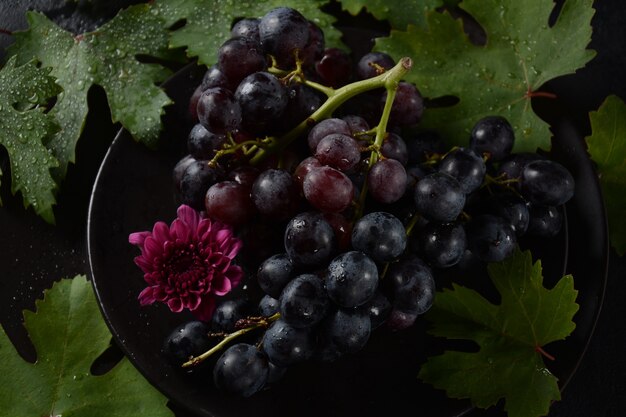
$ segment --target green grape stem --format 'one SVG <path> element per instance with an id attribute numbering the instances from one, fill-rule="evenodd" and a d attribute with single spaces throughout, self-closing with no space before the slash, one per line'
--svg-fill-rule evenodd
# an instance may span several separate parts
<path id="1" fill-rule="evenodd" d="M 381 147 L 391 108 L 398 84 L 413 66 L 411 58 L 404 57 L 391 69 L 375 77 L 348 84 L 336 90 L 306 81 L 304 83 L 314 88 L 323 87 L 322 91 L 329 97 L 324 104 L 309 117 L 283 136 L 277 139 L 270 145 L 263 149 L 259 149 L 250 160 L 250 164 L 255 165 L 260 163 L 270 154 L 281 151 L 301 135 L 307 128 L 321 120 L 330 117 L 337 108 L 351 98 L 365 92 L 384 87 L 389 92 L 381 120 L 376 130 L 375 146 Z M 370 167 L 377 159 L 373 161 L 370 157 Z"/>
<path id="2" fill-rule="evenodd" d="M 221 341 L 209 350 L 197 356 L 191 358 L 186 362 L 182 364 L 182 368 L 187 368 L 196 366 L 204 361 L 217 352 L 224 348 L 227 344 L 241 336 L 242 336 L 254 330 L 261 328 L 266 328 L 275 321 L 280 318 L 280 313 L 277 313 L 269 317 L 253 321 L 249 321 L 249 325 L 232 333 L 225 335 Z"/>

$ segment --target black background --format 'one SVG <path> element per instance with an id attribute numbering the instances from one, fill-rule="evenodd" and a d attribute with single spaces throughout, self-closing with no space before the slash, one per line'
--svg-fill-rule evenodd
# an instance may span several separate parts
<path id="1" fill-rule="evenodd" d="M 85 232 L 88 203 L 92 185 L 101 161 L 119 127 L 111 123 L 104 94 L 97 86 L 89 91 L 90 111 L 84 132 L 77 148 L 77 164 L 70 166 L 67 178 L 61 186 L 55 211 L 57 226 L 47 225 L 30 211 L 24 210 L 20 198 L 11 197 L 7 154 L 0 148 L 0 168 L 5 175 L 0 188 L 0 193 L 4 205 L 0 210 L 0 323 L 26 359 L 35 360 L 35 353 L 21 325 L 22 309 L 34 309 L 34 302 L 52 282 L 61 278 L 87 273 L 85 254 Z M 608 279 L 603 308 L 593 337 L 578 370 L 563 392 L 563 399 L 553 405 L 549 417 L 621 417 L 626 415 L 626 306 L 623 301 L 626 294 L 626 258 L 620 258 L 612 250 L 608 267 Z M 594 30 L 590 47 L 597 51 L 597 56 L 584 68 L 574 74 L 551 81 L 543 90 L 556 92 L 583 136 L 589 133 L 588 112 L 597 109 L 607 95 L 616 94 L 626 101 L 626 3 L 621 0 L 601 0 L 593 3 L 596 11 L 592 24 Z M 29 9 L 42 11 L 64 28 L 75 33 L 90 31 L 113 16 L 120 7 L 141 1 L 124 0 L 67 2 L 52 0 L 0 0 L 0 30 L 13 31 L 27 28 L 24 12 Z M 0 60 L 4 60 L 4 48 L 13 41 L 10 35 L 0 33 Z M 496 415 L 494 411 L 475 411 L 474 416 Z M 176 410 L 178 417 L 192 417 Z"/>

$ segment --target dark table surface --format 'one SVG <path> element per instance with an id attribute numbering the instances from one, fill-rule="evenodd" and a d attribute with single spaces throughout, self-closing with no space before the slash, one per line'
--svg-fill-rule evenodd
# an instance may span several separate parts
<path id="1" fill-rule="evenodd" d="M 30 211 L 24 210 L 21 201 L 10 195 L 9 180 L 2 181 L 0 192 L 4 205 L 0 210 L 0 322 L 25 358 L 34 360 L 35 353 L 21 324 L 23 309 L 34 309 L 34 301 L 57 279 L 87 273 L 85 234 L 88 203 L 91 190 L 100 163 L 119 127 L 111 123 L 104 94 L 99 88 L 93 88 L 89 94 L 90 111 L 83 136 L 77 147 L 77 164 L 70 166 L 67 178 L 61 187 L 56 208 L 57 226 L 47 225 Z M 563 392 L 563 398 L 552 407 L 550 417 L 621 417 L 626 415 L 626 305 L 623 300 L 626 295 L 626 257 L 621 258 L 612 251 L 609 258 L 607 288 L 602 310 L 593 336 L 577 371 Z M 576 74 L 555 79 L 546 88 L 558 91 L 561 99 L 568 104 L 568 110 L 583 136 L 589 133 L 587 113 L 597 109 L 606 96 L 615 94 L 626 100 L 626 5 L 622 0 L 602 0 L 594 2 L 596 14 L 592 22 L 594 29 L 591 47 L 597 51 L 597 57 Z M 0 29 L 15 31 L 26 27 L 24 13 L 28 8 L 42 11 L 66 29 L 78 33 L 92 29 L 114 15 L 119 7 L 140 1 L 127 0 L 62 2 L 47 0 L 1 0 L 0 5 Z M 0 60 L 5 58 L 3 49 L 11 42 L 11 36 L 0 34 Z M 0 149 L 0 170 L 8 172 L 6 151 Z M 191 417 L 173 406 L 178 417 Z M 476 417 L 495 414 L 477 410 Z"/>

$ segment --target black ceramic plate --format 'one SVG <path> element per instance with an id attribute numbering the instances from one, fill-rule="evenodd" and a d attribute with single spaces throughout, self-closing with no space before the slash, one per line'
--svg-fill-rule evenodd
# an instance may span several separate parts
<path id="1" fill-rule="evenodd" d="M 169 108 L 165 117 L 164 147 L 156 152 L 134 142 L 125 130 L 120 131 L 105 158 L 94 186 L 88 221 L 88 253 L 91 277 L 102 312 L 119 346 L 146 378 L 173 401 L 195 415 L 219 417 L 250 416 L 320 416 L 363 417 L 404 415 L 407 409 L 431 417 L 448 417 L 464 415 L 470 408 L 468 402 L 447 399 L 444 393 L 419 382 L 415 376 L 426 357 L 441 350 L 440 341 L 426 335 L 423 319 L 413 329 L 395 334 L 377 331 L 363 351 L 330 365 L 315 363 L 305 364 L 291 369 L 279 384 L 248 399 L 227 396 L 216 390 L 210 380 L 210 372 L 187 373 L 170 365 L 161 355 L 160 348 L 167 334 L 177 325 L 192 317 L 173 314 L 163 305 L 140 307 L 136 297 L 144 287 L 142 274 L 132 261 L 139 251 L 128 243 L 129 233 L 151 229 L 156 220 L 170 222 L 175 218 L 176 210 L 172 180 L 172 168 L 183 155 L 185 139 L 192 124 L 188 117 L 187 103 L 202 74 L 199 68 L 189 66 L 178 73 L 163 85 L 177 104 Z M 573 273 L 579 294 L 580 309 L 575 318 L 577 329 L 566 341 L 554 343 L 548 350 L 558 359 L 548 364 L 563 388 L 576 369 L 591 336 L 601 306 L 606 276 L 607 248 L 607 231 L 603 202 L 595 174 L 579 133 L 565 120 L 555 120 L 554 127 L 553 157 L 568 167 L 576 179 L 576 194 L 564 209 L 566 226 L 556 238 L 522 242 L 543 260 L 546 285 L 552 285 L 565 273 Z"/>

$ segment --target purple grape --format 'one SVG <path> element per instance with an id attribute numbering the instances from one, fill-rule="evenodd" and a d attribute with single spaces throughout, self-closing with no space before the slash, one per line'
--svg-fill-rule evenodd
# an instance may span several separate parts
<path id="1" fill-rule="evenodd" d="M 237 86 L 231 82 L 217 65 L 213 65 L 208 68 L 202 80 L 200 89 L 204 91 L 210 88 L 221 87 L 232 91 Z"/>
<path id="2" fill-rule="evenodd" d="M 221 181 L 211 186 L 208 190 L 205 197 L 205 209 L 209 217 L 230 225 L 239 226 L 250 221 L 256 213 L 256 209 L 250 197 L 250 188 L 234 181 Z"/>
<path id="3" fill-rule="evenodd" d="M 421 119 L 424 109 L 424 102 L 421 94 L 415 85 L 404 81 L 399 82 L 389 118 L 389 124 L 393 126 L 412 126 L 417 124 Z M 381 99 L 381 107 L 385 104 L 387 94 L 386 90 Z"/>
<path id="4" fill-rule="evenodd" d="M 405 194 L 407 179 L 407 174 L 403 165 L 398 161 L 394 159 L 383 159 L 376 162 L 369 171 L 367 178 L 368 189 L 373 199 L 384 204 L 390 204 L 399 200 Z"/>
<path id="5" fill-rule="evenodd" d="M 214 87 L 206 90 L 202 93 L 198 101 L 197 108 L 198 119 L 201 124 L 210 131 L 220 134 L 228 132 L 232 132 L 240 128 L 242 119 L 242 110 L 232 93 L 228 90 L 221 87 Z"/>
<path id="6" fill-rule="evenodd" d="M 375 77 L 383 72 L 392 68 L 395 64 L 394 60 L 388 54 L 380 52 L 370 52 L 361 57 L 357 64 L 355 72 L 358 79 L 362 80 Z"/>
<path id="7" fill-rule="evenodd" d="M 329 166 L 322 166 L 322 167 L 311 169 L 304 178 L 303 185 L 303 192 L 304 196 L 309 203 L 322 212 L 341 212 L 348 208 L 354 197 L 354 187 L 352 181 L 343 173 Z"/>
<path id="8" fill-rule="evenodd" d="M 394 159 L 398 161 L 403 165 L 407 164 L 409 159 L 407 146 L 404 140 L 398 135 L 394 133 L 387 133 L 381 147 L 381 153 L 384 157 Z"/>
<path id="9" fill-rule="evenodd" d="M 249 38 L 241 37 L 236 37 L 228 40 L 222 44 L 218 51 L 217 64 L 219 68 L 232 85 L 237 85 L 247 76 L 256 72 L 265 71 L 267 66 L 265 55 L 259 43 Z"/>
<path id="10" fill-rule="evenodd" d="M 348 125 L 344 120 L 337 118 L 329 118 L 321 121 L 312 127 L 308 134 L 307 139 L 309 148 L 312 154 L 314 154 L 320 141 L 326 136 L 332 134 L 343 134 L 349 136 L 352 134 Z"/>
<path id="11" fill-rule="evenodd" d="M 325 136 L 320 140 L 316 148 L 315 156 L 322 165 L 327 165 L 337 169 L 343 172 L 347 172 L 356 166 L 361 161 L 361 153 L 358 143 L 350 136 L 338 133 L 334 133 Z"/>
<path id="12" fill-rule="evenodd" d="M 334 88 L 337 88 L 345 85 L 350 81 L 352 72 L 352 62 L 349 54 L 346 52 L 338 48 L 326 48 L 323 57 L 316 63 L 315 68 L 317 74 L 320 78 L 322 83 L 327 86 Z"/>

